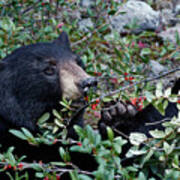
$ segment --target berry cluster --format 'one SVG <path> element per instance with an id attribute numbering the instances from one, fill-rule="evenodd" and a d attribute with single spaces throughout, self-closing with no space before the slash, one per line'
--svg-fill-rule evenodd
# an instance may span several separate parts
<path id="1" fill-rule="evenodd" d="M 91 109 L 93 110 L 97 110 L 96 109 L 100 101 L 99 99 L 96 99 L 95 103 L 91 105 Z"/>
<path id="2" fill-rule="evenodd" d="M 3 169 L 4 170 L 10 169 L 17 170 L 15 169 L 21 170 L 23 168 L 23 164 L 21 163 L 20 162 L 17 166 L 13 166 L 10 164 L 5 165 Z"/>
<path id="3" fill-rule="evenodd" d="M 143 101 L 146 100 L 146 97 L 142 97 L 136 98 L 137 97 L 130 99 L 131 103 L 136 107 L 138 111 L 141 111 L 143 108 Z"/>
<path id="4" fill-rule="evenodd" d="M 124 74 L 125 78 L 124 76 L 125 81 L 129 81 L 130 82 L 135 79 L 133 76 L 129 76 L 128 78 L 128 73 L 126 71 Z"/>

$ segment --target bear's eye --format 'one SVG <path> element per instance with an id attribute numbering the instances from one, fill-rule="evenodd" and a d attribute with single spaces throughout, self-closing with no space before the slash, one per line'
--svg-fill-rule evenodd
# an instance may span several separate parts
<path id="1" fill-rule="evenodd" d="M 56 66 L 57 65 L 56 61 L 52 60 L 50 60 L 49 63 L 51 66 Z"/>
<path id="2" fill-rule="evenodd" d="M 45 74 L 49 76 L 51 76 L 55 74 L 55 69 L 51 67 L 47 67 L 44 71 Z"/>

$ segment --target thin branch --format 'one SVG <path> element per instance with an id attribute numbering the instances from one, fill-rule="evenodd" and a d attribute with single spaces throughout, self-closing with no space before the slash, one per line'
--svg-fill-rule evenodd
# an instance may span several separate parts
<path id="1" fill-rule="evenodd" d="M 169 118 L 164 118 L 166 119 L 162 119 L 162 120 L 151 123 L 145 123 L 145 126 L 150 126 L 160 124 L 163 122 L 172 120 Z"/>
<path id="2" fill-rule="evenodd" d="M 19 14 L 22 15 L 30 11 L 30 10 L 34 10 L 34 9 L 41 1 L 42 0 L 38 0 L 36 3 L 24 10 Z"/>
<path id="3" fill-rule="evenodd" d="M 115 128 L 113 128 L 114 131 L 123 137 L 129 140 L 129 136 L 120 131 Z"/>
<path id="4" fill-rule="evenodd" d="M 162 74 L 151 78 L 147 78 L 141 81 L 136 82 L 128 85 L 117 90 L 113 91 L 111 91 L 101 96 L 100 95 L 100 99 L 103 99 L 105 97 L 114 95 L 120 93 L 120 92 L 135 86 L 139 84 L 141 84 L 154 81 L 165 77 L 169 75 L 178 71 L 180 71 L 180 68 L 177 68 L 173 69 L 170 71 L 163 73 Z M 95 100 L 92 100 L 92 103 L 95 102 L 96 98 Z"/>
<path id="5" fill-rule="evenodd" d="M 62 174 L 71 172 L 75 170 L 79 173 L 89 175 L 94 177 L 94 176 L 93 172 L 91 172 L 79 169 L 76 165 L 75 167 L 72 163 L 67 163 L 68 167 L 69 165 L 73 167 L 71 168 L 61 168 L 51 164 L 52 163 L 46 163 L 48 164 L 42 163 L 33 163 L 21 162 L 22 166 L 22 169 L 27 169 L 32 168 L 32 164 L 36 164 L 40 166 L 41 166 L 42 169 L 49 173 L 50 172 L 56 172 L 56 174 L 59 173 L 62 175 Z M 8 166 L 8 162 L 0 162 L 0 165 L 6 167 L 4 166 Z M 114 178 L 117 179 L 121 177 L 120 175 L 115 175 Z"/>

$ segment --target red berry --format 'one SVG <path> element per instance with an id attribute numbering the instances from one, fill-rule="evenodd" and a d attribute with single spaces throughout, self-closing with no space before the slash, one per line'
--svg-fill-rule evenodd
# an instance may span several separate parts
<path id="1" fill-rule="evenodd" d="M 96 100 L 97 105 L 100 101 L 100 99 L 96 99 Z"/>
<path id="2" fill-rule="evenodd" d="M 60 176 L 58 175 L 56 175 L 56 180 L 60 180 Z"/>
<path id="3" fill-rule="evenodd" d="M 127 77 L 125 77 L 125 80 L 128 81 L 130 79 Z"/>
<path id="4" fill-rule="evenodd" d="M 101 118 L 101 116 L 100 112 L 96 111 L 94 111 L 94 116 L 97 118 Z"/>
<path id="5" fill-rule="evenodd" d="M 110 78 L 111 82 L 115 84 L 118 83 L 118 79 L 116 78 L 111 78 L 111 80 Z"/>
<path id="6" fill-rule="evenodd" d="M 77 142 L 78 147 L 79 146 L 82 146 L 82 143 L 81 142 Z"/>
<path id="7" fill-rule="evenodd" d="M 130 99 L 131 103 L 135 106 L 137 105 L 137 98 L 134 98 Z"/>
<path id="8" fill-rule="evenodd" d="M 48 180 L 50 179 L 46 176 L 43 180 Z"/>
<path id="9" fill-rule="evenodd" d="M 8 166 L 6 164 L 3 169 L 4 170 L 8 169 Z"/>
<path id="10" fill-rule="evenodd" d="M 23 164 L 21 163 L 19 163 L 18 166 L 19 169 L 22 169 L 23 168 Z"/>
<path id="11" fill-rule="evenodd" d="M 40 164 L 42 167 L 43 163 L 41 159 L 39 162 L 39 166 Z"/>
<path id="12" fill-rule="evenodd" d="M 97 76 L 101 76 L 103 74 L 100 72 L 94 72 L 94 75 Z"/>
<path id="13" fill-rule="evenodd" d="M 143 109 L 143 105 L 139 105 L 137 110 L 140 111 Z"/>
<path id="14" fill-rule="evenodd" d="M 97 72 L 97 75 L 100 76 L 103 74 L 101 72 Z"/>
<path id="15" fill-rule="evenodd" d="M 8 167 L 10 170 L 12 168 L 11 164 L 9 164 Z"/>
<path id="16" fill-rule="evenodd" d="M 92 104 L 91 107 L 92 110 L 96 110 L 97 104 Z"/>
<path id="17" fill-rule="evenodd" d="M 179 104 L 180 104 L 180 99 L 176 102 Z"/>
<path id="18" fill-rule="evenodd" d="M 129 79 L 130 81 L 134 80 L 134 77 L 130 76 Z"/>
<path id="19" fill-rule="evenodd" d="M 128 76 L 128 73 L 126 72 L 125 71 L 124 76 Z"/>
<path id="20" fill-rule="evenodd" d="M 139 42 L 138 44 L 139 48 L 145 48 L 145 44 L 140 41 Z"/>
<path id="21" fill-rule="evenodd" d="M 135 42 L 133 41 L 131 45 L 131 47 L 134 47 L 135 46 Z"/>
<path id="22" fill-rule="evenodd" d="M 58 140 L 56 137 L 53 142 L 53 144 L 56 144 Z"/>
<path id="23" fill-rule="evenodd" d="M 57 28 L 61 29 L 63 27 L 64 23 L 61 23 L 57 25 Z"/>

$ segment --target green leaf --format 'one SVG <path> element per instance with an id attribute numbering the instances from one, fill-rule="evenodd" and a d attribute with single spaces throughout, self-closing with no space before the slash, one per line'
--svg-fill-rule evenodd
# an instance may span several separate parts
<path id="1" fill-rule="evenodd" d="M 74 125 L 74 128 L 79 137 L 83 138 L 85 136 L 85 132 L 84 132 L 83 128 L 79 127 L 81 126 Z"/>
<path id="2" fill-rule="evenodd" d="M 147 55 L 151 54 L 151 49 L 149 48 L 143 48 L 141 51 L 141 56 Z"/>
<path id="3" fill-rule="evenodd" d="M 21 131 L 17 130 L 9 130 L 9 132 L 21 139 L 23 140 L 27 140 L 27 138 Z"/>
<path id="4" fill-rule="evenodd" d="M 29 165 L 31 168 L 37 171 L 39 171 L 43 170 L 42 166 L 40 164 L 36 163 L 33 163 Z"/>
<path id="5" fill-rule="evenodd" d="M 145 134 L 141 133 L 131 133 L 129 138 L 131 143 L 132 144 L 138 146 L 142 143 L 147 140 L 147 138 Z"/>
<path id="6" fill-rule="evenodd" d="M 41 124 L 42 124 L 47 121 L 50 117 L 50 113 L 46 113 L 44 114 L 38 119 L 38 123 Z"/>
<path id="7" fill-rule="evenodd" d="M 168 98 L 171 94 L 171 88 L 167 88 L 169 89 L 166 89 L 164 93 L 164 97 Z"/>
<path id="8" fill-rule="evenodd" d="M 141 169 L 144 165 L 151 157 L 154 153 L 154 151 L 155 150 L 151 149 L 150 150 L 147 154 L 143 159 L 141 164 L 140 167 L 141 165 Z"/>
<path id="9" fill-rule="evenodd" d="M 87 12 L 91 18 L 92 16 L 93 18 L 94 14 L 93 11 L 89 8 L 87 8 Z"/>
<path id="10" fill-rule="evenodd" d="M 110 25 L 106 24 L 105 25 L 101 27 L 98 31 L 99 32 L 103 32 L 107 30 L 109 26 Z"/>
<path id="11" fill-rule="evenodd" d="M 148 102 L 152 102 L 152 101 L 155 97 L 151 92 L 147 91 L 145 91 L 145 96 Z"/>
<path id="12" fill-rule="evenodd" d="M 165 137 L 166 135 L 164 132 L 156 129 L 157 130 L 153 130 L 149 131 L 149 132 L 152 137 L 160 139 Z"/>
<path id="13" fill-rule="evenodd" d="M 147 150 L 142 149 L 138 149 L 138 147 L 137 146 L 133 146 L 133 147 L 129 149 L 130 150 L 126 153 L 126 157 L 130 157 L 142 155 L 147 153 Z"/>
<path id="14" fill-rule="evenodd" d="M 120 59 L 122 59 L 122 55 L 120 51 L 118 49 L 114 48 L 114 50 L 117 55 Z"/>
<path id="15" fill-rule="evenodd" d="M 162 90 L 163 88 L 162 83 L 158 83 L 156 87 L 156 91 L 155 94 L 157 98 L 164 96 L 163 95 L 163 91 Z"/>
<path id="16" fill-rule="evenodd" d="M 143 172 L 140 172 L 138 176 L 138 180 L 147 180 L 147 179 L 144 174 Z"/>
<path id="17" fill-rule="evenodd" d="M 78 175 L 78 177 L 79 179 L 77 180 L 89 180 L 93 180 L 93 179 L 86 175 L 82 174 Z"/>
<path id="18" fill-rule="evenodd" d="M 180 45 L 180 40 L 179 33 L 176 29 L 175 38 L 176 36 L 176 41 L 177 45 Z"/>
<path id="19" fill-rule="evenodd" d="M 163 103 L 163 108 L 164 112 L 163 115 L 165 115 L 165 111 L 168 105 L 168 100 L 165 100 Z"/>
<path id="20" fill-rule="evenodd" d="M 165 141 L 163 144 L 163 148 L 166 154 L 169 155 L 173 150 L 175 145 L 174 144 L 170 145 Z"/>
<path id="21" fill-rule="evenodd" d="M 43 178 L 44 176 L 44 174 L 40 172 L 36 172 L 35 175 L 37 178 Z"/>
<path id="22" fill-rule="evenodd" d="M 70 171 L 71 180 L 79 180 L 77 171 Z"/>
<path id="23" fill-rule="evenodd" d="M 108 139 L 111 141 L 113 141 L 114 137 L 114 133 L 110 127 L 107 127 L 107 131 Z"/>
<path id="24" fill-rule="evenodd" d="M 21 128 L 24 133 L 24 135 L 30 139 L 34 139 L 33 135 L 32 134 L 29 130 L 25 128 Z"/>
<path id="25" fill-rule="evenodd" d="M 114 151 L 115 149 L 116 153 L 120 154 L 122 150 L 122 147 L 117 144 L 113 143 Z"/>
<path id="26" fill-rule="evenodd" d="M 70 151 L 75 152 L 84 152 L 84 149 L 82 147 L 75 145 L 73 146 L 71 146 Z"/>
<path id="27" fill-rule="evenodd" d="M 63 119 L 59 113 L 59 112 L 56 111 L 58 110 L 53 109 L 53 115 L 58 119 L 62 120 Z"/>
<path id="28" fill-rule="evenodd" d="M 60 147 L 59 150 L 60 155 L 63 160 L 64 160 L 65 152 L 64 148 L 62 147 Z"/>
<path id="29" fill-rule="evenodd" d="M 69 162 L 70 160 L 70 156 L 68 151 L 65 151 L 63 147 L 60 147 L 59 150 L 60 155 L 62 159 L 66 162 Z"/>
<path id="30" fill-rule="evenodd" d="M 66 163 L 62 162 L 51 162 L 49 163 L 55 166 L 66 166 Z"/>

